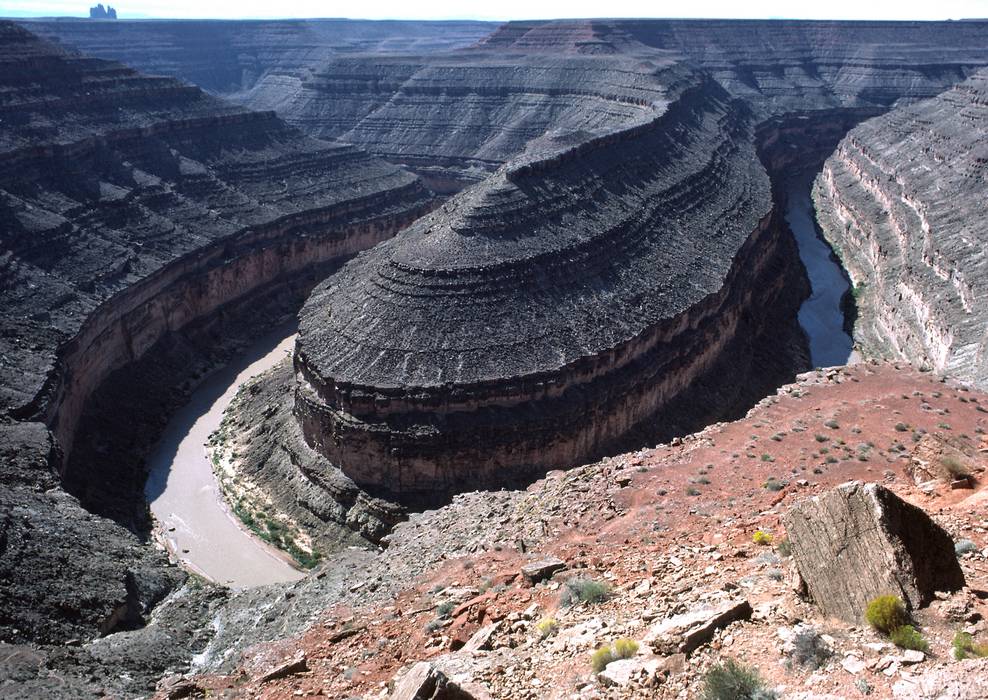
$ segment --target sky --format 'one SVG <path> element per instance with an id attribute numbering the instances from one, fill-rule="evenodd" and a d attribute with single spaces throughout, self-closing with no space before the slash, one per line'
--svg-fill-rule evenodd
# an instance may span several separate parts
<path id="1" fill-rule="evenodd" d="M 335 2 L 323 0 L 167 0 L 110 0 L 122 18 L 264 18 L 287 17 L 342 17 L 372 19 L 476 19 L 500 21 L 511 19 L 582 17 L 707 17 L 839 19 L 917 19 L 922 20 L 988 17 L 988 0 L 818 0 L 812 3 L 798 0 L 696 0 L 671 2 L 659 0 L 501 0 L 483 3 L 470 3 L 459 0 L 364 0 L 358 2 Z M 76 0 L 0 0 L 0 16 L 88 16 L 88 7 L 99 0 Z"/>

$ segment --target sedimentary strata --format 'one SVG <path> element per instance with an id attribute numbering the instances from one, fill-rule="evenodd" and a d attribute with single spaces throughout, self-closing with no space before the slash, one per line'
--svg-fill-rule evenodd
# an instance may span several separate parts
<path id="1" fill-rule="evenodd" d="M 988 72 L 982 72 L 931 100 L 900 108 L 864 123 L 851 131 L 828 160 L 816 183 L 815 199 L 824 233 L 839 253 L 858 291 L 857 298 L 861 313 L 855 331 L 856 337 L 869 351 L 903 358 L 985 386 L 988 382 L 988 317 L 982 301 L 988 294 L 988 267 L 984 253 L 988 229 L 981 211 L 986 185 L 988 114 Z"/>
<path id="2" fill-rule="evenodd" d="M 521 152 L 529 139 L 553 130 L 577 132 L 629 120 L 651 99 L 652 74 L 671 52 L 710 73 L 731 95 L 745 99 L 760 120 L 776 115 L 813 110 L 884 110 L 898 100 L 930 97 L 988 63 L 987 23 L 912 23 L 758 22 L 647 20 L 584 20 L 507 23 L 471 48 L 438 55 L 418 53 L 390 56 L 338 57 L 298 80 L 259 85 L 247 99 L 250 106 L 277 109 L 286 120 L 313 134 L 338 138 L 361 146 L 388 159 L 409 163 L 441 181 L 442 175 L 474 179 Z"/>
<path id="3" fill-rule="evenodd" d="M 656 416 L 726 357 L 735 357 L 740 371 L 767 319 L 764 310 L 795 309 L 802 290 L 771 201 L 768 178 L 755 154 L 747 112 L 712 81 L 672 64 L 660 72 L 650 118 L 575 145 L 561 144 L 513 162 L 482 183 L 468 189 L 388 243 L 362 255 L 316 289 L 303 310 L 295 361 L 299 379 L 295 408 L 306 440 L 362 487 L 403 497 L 434 497 L 451 491 L 495 485 L 586 460 Z"/>
<path id="4" fill-rule="evenodd" d="M 6 452 L 37 465 L 33 470 L 4 460 L 2 588 L 3 638 L 82 638 L 135 624 L 181 575 L 161 573 L 162 564 L 132 533 L 88 513 L 55 485 L 54 472 L 70 483 L 101 482 L 107 442 L 96 430 L 85 434 L 93 459 L 69 461 L 80 419 L 93 393 L 116 370 L 141 358 L 157 342 L 197 321 L 234 312 L 259 294 L 276 297 L 279 287 L 389 237 L 431 206 L 431 196 L 415 177 L 350 147 L 313 140 L 286 126 L 272 113 L 255 113 L 221 101 L 173 79 L 144 76 L 119 64 L 71 55 L 9 22 L 0 23 L 0 246 L 0 411 Z M 91 538 L 93 551 L 67 565 L 54 563 Z M 15 613 L 30 588 L 46 601 Z M 141 417 L 115 414 L 115 426 L 141 422 Z M 42 613 L 45 624 L 30 623 L 30 615 Z M 139 487 L 130 497 L 140 503 Z M 145 405 L 152 414 L 160 405 Z"/>
<path id="5" fill-rule="evenodd" d="M 91 56 L 122 62 L 145 73 L 175 77 L 213 93 L 236 99 L 245 99 L 260 85 L 270 101 L 294 86 L 308 74 L 339 54 L 409 52 L 431 52 L 471 45 L 494 29 L 496 24 L 468 21 L 376 21 L 333 19 L 247 20 L 130 20 L 114 23 L 95 23 L 63 18 L 55 20 L 23 20 L 22 24 L 37 35 L 54 40 Z"/>

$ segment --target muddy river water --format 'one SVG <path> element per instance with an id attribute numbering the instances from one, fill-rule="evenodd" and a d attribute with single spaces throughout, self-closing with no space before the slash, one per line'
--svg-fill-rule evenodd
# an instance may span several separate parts
<path id="1" fill-rule="evenodd" d="M 204 446 L 210 434 L 219 426 L 224 411 L 243 382 L 279 362 L 293 350 L 294 328 L 283 328 L 257 340 L 231 364 L 209 376 L 194 393 L 189 402 L 173 416 L 149 460 L 150 472 L 145 491 L 161 537 L 171 552 L 185 567 L 218 583 L 235 588 L 242 588 L 300 579 L 304 574 L 293 566 L 287 556 L 250 533 L 231 512 L 221 494 Z"/>

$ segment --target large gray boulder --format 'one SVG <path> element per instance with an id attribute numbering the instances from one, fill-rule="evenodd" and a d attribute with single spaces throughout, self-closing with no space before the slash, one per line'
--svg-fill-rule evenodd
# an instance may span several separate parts
<path id="1" fill-rule="evenodd" d="M 925 606 L 933 599 L 935 591 L 954 591 L 964 586 L 964 577 L 956 558 L 951 537 L 922 510 L 904 501 L 884 487 L 874 483 L 848 482 L 827 493 L 796 504 L 784 518 L 783 523 L 792 546 L 793 558 L 810 596 L 824 613 L 854 623 L 862 620 L 868 602 L 876 596 L 888 594 L 900 596 L 909 609 Z"/>

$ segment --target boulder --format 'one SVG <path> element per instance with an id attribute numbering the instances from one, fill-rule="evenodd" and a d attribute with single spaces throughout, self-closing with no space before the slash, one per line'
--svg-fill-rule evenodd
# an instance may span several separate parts
<path id="1" fill-rule="evenodd" d="M 471 652 L 490 649 L 490 645 L 492 637 L 500 627 L 501 622 L 495 622 L 482 627 L 473 634 L 463 647 L 463 651 L 467 652 Z"/>
<path id="2" fill-rule="evenodd" d="M 555 557 L 551 557 L 527 564 L 521 567 L 521 572 L 524 578 L 533 584 L 549 578 L 556 572 L 566 568 L 566 565 L 564 561 Z"/>
<path id="3" fill-rule="evenodd" d="M 690 653 L 711 639 L 718 628 L 725 627 L 733 622 L 744 619 L 750 619 L 753 611 L 747 599 L 738 601 L 729 601 L 668 618 L 652 626 L 643 641 L 657 653 L 663 654 Z"/>
<path id="4" fill-rule="evenodd" d="M 418 662 L 406 673 L 396 686 L 394 692 L 391 696 L 392 700 L 483 700 L 483 698 L 465 689 L 453 681 L 433 664 L 428 662 Z"/>
<path id="5" fill-rule="evenodd" d="M 825 613 L 852 623 L 861 622 L 868 602 L 877 596 L 889 594 L 900 596 L 910 610 L 933 601 L 935 591 L 954 591 L 964 586 L 964 577 L 956 558 L 951 537 L 922 510 L 904 501 L 880 484 L 849 482 L 831 491 L 796 504 L 782 520 L 792 548 L 792 556 L 811 599 Z"/>

